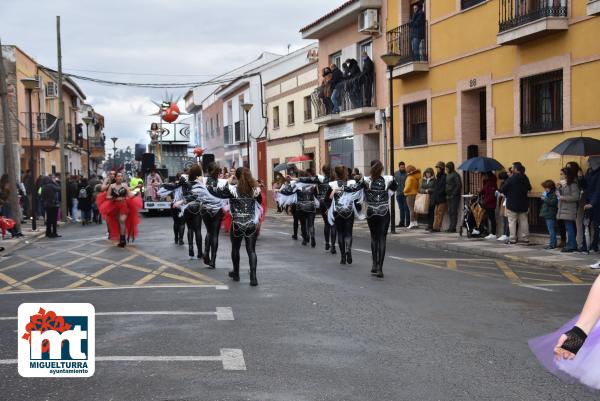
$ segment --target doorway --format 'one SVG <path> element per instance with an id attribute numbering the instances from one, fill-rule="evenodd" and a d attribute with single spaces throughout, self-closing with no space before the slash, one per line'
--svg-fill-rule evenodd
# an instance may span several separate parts
<path id="1" fill-rule="evenodd" d="M 462 92 L 461 107 L 461 117 L 462 161 L 477 156 L 485 156 L 487 153 L 486 145 L 487 139 L 487 98 L 486 87 L 476 89 Z"/>

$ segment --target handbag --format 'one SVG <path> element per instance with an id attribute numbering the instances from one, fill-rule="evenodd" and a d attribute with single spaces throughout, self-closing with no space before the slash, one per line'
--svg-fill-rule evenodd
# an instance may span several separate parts
<path id="1" fill-rule="evenodd" d="M 429 211 L 430 199 L 430 194 L 422 194 L 420 193 L 416 195 L 414 207 L 414 212 L 417 214 L 427 215 Z"/>

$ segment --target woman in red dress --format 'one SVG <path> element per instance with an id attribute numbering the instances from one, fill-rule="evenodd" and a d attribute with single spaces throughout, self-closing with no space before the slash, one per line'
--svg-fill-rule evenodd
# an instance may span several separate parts
<path id="1" fill-rule="evenodd" d="M 105 194 L 105 199 L 99 205 L 99 210 L 107 223 L 109 229 L 110 239 L 114 241 L 119 240 L 118 247 L 125 247 L 126 243 L 126 239 L 133 241 L 137 235 L 140 218 L 138 212 L 142 205 L 142 201 L 140 196 L 133 193 L 123 181 L 123 174 L 119 171 L 115 177 L 115 182 L 110 184 Z"/>

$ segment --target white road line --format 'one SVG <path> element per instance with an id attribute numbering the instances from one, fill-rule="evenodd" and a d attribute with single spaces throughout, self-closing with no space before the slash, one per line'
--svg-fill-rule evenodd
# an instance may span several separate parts
<path id="1" fill-rule="evenodd" d="M 556 291 L 548 288 L 541 287 L 536 285 L 522 284 L 517 284 L 518 286 L 527 288 L 532 289 L 549 292 L 554 292 Z"/>
<path id="2" fill-rule="evenodd" d="M 233 311 L 231 307 L 216 307 L 216 312 L 184 311 L 130 311 L 108 312 L 96 312 L 95 316 L 119 316 L 142 315 L 175 315 L 179 316 L 183 315 L 202 316 L 216 316 L 218 320 L 234 320 Z M 17 316 L 11 316 L 7 317 L 0 317 L 0 321 L 11 320 L 17 320 Z"/>
<path id="3" fill-rule="evenodd" d="M 95 241 L 100 240 L 107 240 L 107 239 L 106 235 L 101 237 L 90 237 L 86 238 L 70 239 L 61 239 L 60 242 L 77 242 L 89 240 Z M 52 241 L 39 241 L 36 243 L 41 244 L 56 244 L 56 242 Z"/>
<path id="4" fill-rule="evenodd" d="M 98 362 L 214 362 L 221 361 L 224 370 L 246 370 L 245 360 L 241 349 L 232 349 L 222 348 L 219 356 L 96 356 L 95 361 Z M 0 365 L 10 365 L 18 363 L 17 359 L 5 359 L 0 361 Z"/>
<path id="5" fill-rule="evenodd" d="M 126 289 L 148 289 L 171 288 L 213 288 L 216 290 L 227 290 L 230 288 L 226 285 L 202 284 L 168 284 L 166 285 L 155 285 L 133 286 L 105 287 L 88 287 L 69 289 L 50 289 L 28 290 L 17 290 L 0 292 L 0 295 L 28 294 L 45 293 L 72 292 L 91 291 L 123 290 Z"/>

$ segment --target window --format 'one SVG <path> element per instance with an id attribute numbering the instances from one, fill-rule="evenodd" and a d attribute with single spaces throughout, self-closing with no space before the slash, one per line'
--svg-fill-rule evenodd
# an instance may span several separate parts
<path id="1" fill-rule="evenodd" d="M 461 0 L 461 9 L 463 10 L 474 6 L 481 3 L 485 2 L 487 0 Z"/>
<path id="2" fill-rule="evenodd" d="M 214 129 L 213 118 L 210 118 L 210 133 L 211 137 L 214 137 Z"/>
<path id="3" fill-rule="evenodd" d="M 279 112 L 279 108 L 280 107 L 277 106 L 273 107 L 273 129 L 277 129 L 280 127 Z"/>
<path id="4" fill-rule="evenodd" d="M 559 70 L 521 79 L 521 133 L 523 134 L 558 130 L 562 130 L 563 126 L 563 77 L 562 70 Z"/>
<path id="5" fill-rule="evenodd" d="M 404 105 L 403 113 L 404 119 L 404 146 L 407 147 L 412 146 L 427 145 L 427 100 Z"/>
<path id="6" fill-rule="evenodd" d="M 216 131 L 215 135 L 218 136 L 220 135 L 220 127 L 219 118 L 219 114 L 217 114 L 216 119 Z"/>
<path id="7" fill-rule="evenodd" d="M 46 176 L 46 171 L 45 158 L 41 157 L 43 158 L 40 158 L 40 175 L 45 176 Z"/>
<path id="8" fill-rule="evenodd" d="M 358 51 L 359 63 L 361 71 L 365 68 L 364 67 L 363 53 L 366 53 L 372 60 L 372 42 L 373 41 L 369 40 L 365 42 L 363 42 L 358 44 Z"/>
<path id="9" fill-rule="evenodd" d="M 304 121 L 307 121 L 312 120 L 312 105 L 311 96 L 307 96 L 305 97 L 304 98 Z"/>
<path id="10" fill-rule="evenodd" d="M 294 107 L 294 103 L 295 102 L 291 101 L 287 103 L 288 126 L 289 125 L 291 125 L 295 123 Z"/>
<path id="11" fill-rule="evenodd" d="M 341 68 L 342 60 L 342 56 L 341 52 L 336 52 L 338 53 L 335 53 L 330 56 L 330 65 L 333 64 L 334 64 L 339 68 Z"/>

